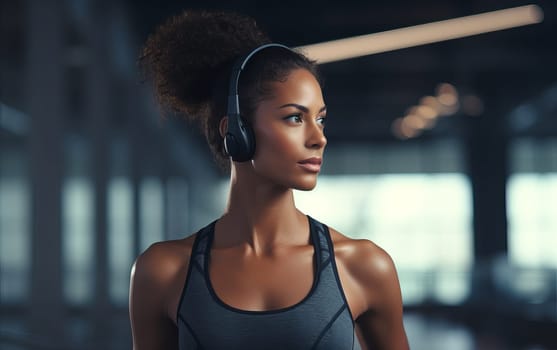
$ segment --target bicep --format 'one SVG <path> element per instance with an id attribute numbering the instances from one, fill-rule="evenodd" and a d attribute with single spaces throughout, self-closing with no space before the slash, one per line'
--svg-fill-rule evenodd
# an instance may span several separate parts
<path id="1" fill-rule="evenodd" d="M 132 268 L 130 282 L 129 309 L 133 343 L 133 350 L 176 349 L 178 349 L 177 338 L 177 328 L 164 311 L 164 307 L 165 303 L 163 293 L 164 287 L 156 277 L 156 269 L 151 266 L 149 261 L 145 261 L 145 257 L 139 257 Z"/>
<path id="2" fill-rule="evenodd" d="M 402 316 L 402 312 L 397 312 L 396 308 L 384 306 L 382 311 L 369 311 L 359 317 L 357 321 L 358 335 L 362 344 L 367 349 L 395 349 L 406 350 L 409 348 L 407 339 L 403 325 Z"/>

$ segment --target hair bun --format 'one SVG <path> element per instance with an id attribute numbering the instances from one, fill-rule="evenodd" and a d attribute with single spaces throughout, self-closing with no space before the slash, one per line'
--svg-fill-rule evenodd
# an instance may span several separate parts
<path id="1" fill-rule="evenodd" d="M 170 18 L 149 36 L 143 48 L 139 61 L 142 70 L 146 78 L 152 80 L 157 98 L 162 107 L 177 112 L 185 113 L 189 117 L 203 117 L 207 109 L 212 92 L 213 86 L 220 68 L 240 55 L 262 44 L 270 42 L 269 38 L 265 35 L 257 25 L 254 19 L 237 13 L 227 12 L 187 11 Z"/>

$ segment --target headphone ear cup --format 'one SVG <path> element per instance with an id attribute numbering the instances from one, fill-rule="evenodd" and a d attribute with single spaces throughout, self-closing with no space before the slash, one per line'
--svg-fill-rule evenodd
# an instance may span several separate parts
<path id="1" fill-rule="evenodd" d="M 239 123 L 238 128 L 230 128 L 225 137 L 224 141 L 224 145 L 226 152 L 234 161 L 243 162 L 250 160 L 253 156 L 255 152 L 255 139 L 253 131 L 251 127 L 241 121 L 241 117 L 239 117 Z"/>
<path id="2" fill-rule="evenodd" d="M 248 161 L 254 157 L 256 145 L 254 131 L 249 124 L 244 123 L 240 115 L 238 88 L 240 74 L 251 57 L 258 52 L 269 47 L 279 47 L 287 50 L 292 51 L 289 47 L 280 44 L 272 43 L 268 43 L 260 46 L 254 49 L 246 55 L 238 58 L 232 68 L 229 84 L 229 89 L 227 111 L 228 118 L 227 131 L 224 141 L 225 152 L 235 161 L 240 162 Z"/>
<path id="3" fill-rule="evenodd" d="M 244 131 L 245 139 L 245 148 L 246 160 L 249 160 L 253 158 L 255 151 L 256 147 L 255 146 L 255 136 L 253 130 L 251 126 L 246 124 L 243 124 L 243 126 L 242 130 Z"/>

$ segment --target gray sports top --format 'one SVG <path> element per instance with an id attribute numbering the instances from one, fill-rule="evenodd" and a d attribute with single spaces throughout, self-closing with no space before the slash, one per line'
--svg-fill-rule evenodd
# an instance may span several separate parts
<path id="1" fill-rule="evenodd" d="M 335 260 L 332 241 L 327 226 L 308 216 L 311 238 L 316 256 L 316 275 L 309 294 L 302 300 L 296 304 L 285 308 L 265 311 L 240 310 L 224 303 L 216 294 L 209 279 L 208 267 L 216 220 L 199 231 L 194 242 L 188 271 L 177 314 L 180 350 L 263 349 L 267 350 L 280 349 L 321 349 L 348 350 L 361 349 L 355 334 L 354 323 L 340 282 Z"/>

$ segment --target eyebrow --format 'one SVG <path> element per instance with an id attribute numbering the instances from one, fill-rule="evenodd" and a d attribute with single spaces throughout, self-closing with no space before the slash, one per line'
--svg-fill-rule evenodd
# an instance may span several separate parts
<path id="1" fill-rule="evenodd" d="M 306 107 L 305 106 L 293 103 L 289 103 L 281 106 L 278 108 L 294 107 L 306 113 L 310 112 L 308 111 L 310 110 Z M 324 106 L 320 108 L 319 113 L 320 113 L 326 110 L 326 106 Z"/>

